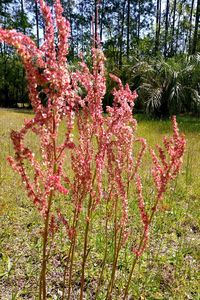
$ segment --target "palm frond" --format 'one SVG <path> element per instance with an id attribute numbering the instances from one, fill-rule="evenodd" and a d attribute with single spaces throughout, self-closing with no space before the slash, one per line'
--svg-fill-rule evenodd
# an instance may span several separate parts
<path id="1" fill-rule="evenodd" d="M 158 88 L 157 89 L 151 90 L 150 96 L 146 102 L 146 110 L 149 112 L 154 111 L 154 110 L 159 108 L 161 104 L 162 94 L 162 89 Z"/>

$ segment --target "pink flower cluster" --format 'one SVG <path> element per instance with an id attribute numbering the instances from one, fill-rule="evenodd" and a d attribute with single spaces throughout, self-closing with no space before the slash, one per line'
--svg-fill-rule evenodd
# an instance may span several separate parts
<path id="1" fill-rule="evenodd" d="M 173 135 L 171 138 L 163 137 L 164 150 L 161 146 L 157 145 L 158 153 L 158 158 L 155 153 L 151 148 L 151 153 L 153 164 L 152 170 L 152 174 L 155 184 L 157 191 L 157 198 L 159 202 L 161 200 L 166 189 L 168 182 L 176 177 L 180 170 L 183 160 L 183 156 L 185 148 L 186 143 L 184 135 L 180 135 L 179 132 L 175 115 L 172 120 L 173 124 Z M 156 210 L 156 206 L 152 209 Z"/>
<path id="2" fill-rule="evenodd" d="M 0 40 L 16 48 L 17 52 L 22 58 L 28 81 L 29 96 L 35 115 L 33 119 L 24 121 L 24 126 L 19 132 L 13 131 L 11 134 L 15 152 L 15 158 L 9 157 L 8 160 L 12 166 L 21 176 L 29 196 L 34 202 L 42 214 L 46 215 L 48 198 L 53 190 L 66 195 L 68 191 L 64 185 L 67 179 L 63 171 L 64 150 L 71 151 L 74 147 L 72 132 L 74 125 L 74 113 L 73 109 L 76 101 L 76 94 L 70 83 L 70 75 L 67 68 L 67 62 L 66 57 L 68 49 L 69 23 L 62 15 L 63 10 L 59 1 L 55 1 L 56 24 L 57 24 L 58 51 L 56 50 L 55 43 L 54 23 L 50 9 L 43 0 L 39 1 L 45 21 L 45 40 L 42 46 L 38 49 L 35 43 L 28 37 L 14 30 L 5 30 L 0 28 Z M 40 144 L 41 158 L 35 156 L 31 149 L 25 146 L 25 136 L 31 131 L 36 135 Z M 67 122 L 67 131 L 63 142 L 60 146 L 57 143 L 59 125 L 64 118 Z M 29 176 L 27 169 L 29 163 L 33 172 Z M 47 100 L 47 104 L 42 103 L 42 94 Z"/>
<path id="3" fill-rule="evenodd" d="M 145 209 L 145 205 L 143 197 L 142 188 L 142 182 L 138 174 L 136 184 L 137 186 L 138 200 L 138 204 L 143 225 L 143 238 L 142 242 L 137 249 L 133 247 L 133 251 L 137 256 L 141 256 L 145 249 L 148 241 L 149 233 L 149 227 L 153 216 L 158 207 L 159 202 L 162 200 L 164 192 L 166 191 L 167 185 L 171 180 L 175 179 L 180 170 L 183 160 L 183 156 L 186 144 L 184 135 L 180 135 L 179 132 L 175 115 L 172 119 L 173 125 L 173 136 L 170 138 L 164 137 L 163 141 L 164 147 L 157 145 L 158 153 L 158 158 L 153 149 L 150 149 L 153 164 L 152 169 L 152 176 L 154 180 L 156 188 L 157 196 L 156 194 L 155 204 L 153 205 L 151 213 L 149 217 Z M 139 155 L 139 159 L 143 153 L 144 145 Z"/>
<path id="4" fill-rule="evenodd" d="M 39 0 L 42 13 L 45 20 L 45 40 L 39 49 L 31 39 L 16 31 L 0 29 L 0 40 L 16 48 L 17 52 L 22 58 L 28 81 L 29 96 L 35 114 L 33 119 L 24 121 L 24 125 L 19 132 L 13 130 L 11 137 L 14 146 L 15 156 L 7 158 L 12 166 L 21 176 L 28 194 L 40 212 L 44 217 L 49 211 L 48 200 L 54 193 L 70 194 L 72 203 L 77 213 L 77 218 L 88 198 L 92 199 L 91 209 L 96 209 L 100 202 L 104 200 L 105 194 L 109 195 L 109 201 L 118 201 L 122 211 L 117 225 L 123 229 L 124 237 L 127 233 L 129 210 L 129 187 L 132 181 L 136 182 L 138 194 L 138 203 L 144 228 L 145 242 L 148 238 L 149 219 L 145 210 L 145 206 L 142 194 L 142 183 L 138 174 L 143 156 L 146 149 L 146 141 L 142 138 L 135 138 L 136 122 L 132 116 L 134 104 L 137 94 L 131 91 L 128 85 L 124 87 L 120 79 L 114 75 L 110 75 L 117 85 L 113 92 L 114 98 L 113 107 L 107 107 L 108 117 L 103 116 L 102 101 L 106 91 L 106 85 L 104 65 L 105 57 L 100 49 L 92 49 L 93 66 L 91 71 L 82 58 L 78 69 L 74 72 L 68 68 L 67 57 L 68 50 L 69 24 L 62 15 L 63 10 L 59 0 L 55 0 L 55 11 L 57 32 L 55 32 L 53 19 L 50 9 L 43 0 Z M 174 134 L 171 139 L 164 139 L 164 144 L 169 160 L 162 148 L 158 146 L 159 160 L 152 149 L 151 153 L 154 165 L 152 172 L 158 194 L 157 199 L 161 200 L 163 194 L 170 179 L 174 178 L 180 169 L 185 145 L 185 138 L 179 135 L 175 117 L 173 121 Z M 50 230 L 52 233 L 57 219 L 64 224 L 70 238 L 74 233 L 67 220 L 58 209 L 50 212 Z M 25 137 L 30 131 L 37 136 L 41 157 L 35 155 L 33 151 L 26 146 Z M 66 121 L 66 132 L 62 142 L 58 144 L 59 127 L 62 121 Z M 141 149 L 137 158 L 133 155 L 133 149 L 134 143 L 141 143 Z M 66 174 L 64 168 L 66 160 L 70 166 L 73 173 L 73 178 Z M 76 125 L 78 129 L 78 136 L 74 139 L 73 134 Z M 146 241 L 137 254 L 141 255 L 146 245 Z M 30 175 L 28 171 L 31 164 L 32 171 Z M 45 95 L 46 103 L 41 102 Z M 58 43 L 55 48 L 55 38 Z"/>

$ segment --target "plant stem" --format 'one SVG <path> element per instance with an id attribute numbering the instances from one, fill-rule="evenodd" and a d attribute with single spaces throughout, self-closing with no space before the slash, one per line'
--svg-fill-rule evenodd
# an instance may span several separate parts
<path id="1" fill-rule="evenodd" d="M 82 193 L 80 198 L 78 199 L 74 214 L 73 221 L 73 226 L 72 224 L 73 232 L 73 236 L 72 243 L 71 243 L 68 257 L 70 261 L 69 276 L 69 278 L 68 283 L 69 281 L 68 289 L 68 293 L 67 300 L 70 300 L 71 291 L 72 277 L 72 273 L 74 260 L 74 256 L 76 243 L 76 239 L 77 235 L 76 235 L 78 223 L 79 217 L 80 212 L 78 208 L 81 204 L 86 195 L 85 188 Z M 68 267 L 68 263 L 66 267 L 65 266 L 63 285 L 63 294 L 62 299 L 64 300 L 64 288 L 65 284 L 66 272 Z"/>
<path id="2" fill-rule="evenodd" d="M 85 279 L 85 266 L 88 254 L 87 247 L 88 243 L 88 239 L 89 227 L 91 219 L 92 211 L 92 196 L 90 192 L 90 194 L 88 206 L 88 211 L 86 221 L 86 225 L 84 239 L 84 249 L 82 265 L 81 285 L 80 298 L 80 300 L 84 299 L 83 298 L 84 281 Z M 96 178 L 96 170 L 95 170 L 92 181 L 92 187 L 94 187 L 94 183 Z"/>
<path id="3" fill-rule="evenodd" d="M 127 299 L 129 286 L 131 281 L 134 269 L 139 258 L 139 257 L 140 256 L 136 255 L 133 261 L 131 271 L 129 275 L 128 281 L 125 288 L 123 300 L 126 300 Z M 154 216 L 156 209 L 157 206 L 160 199 L 161 198 L 157 197 L 155 204 L 153 207 L 149 220 L 149 225 L 150 225 Z M 141 238 L 139 246 L 137 252 L 139 253 L 143 246 L 143 245 L 145 238 L 145 229 Z"/>
<path id="4" fill-rule="evenodd" d="M 44 228 L 43 243 L 43 248 L 42 261 L 42 265 L 40 281 L 39 298 L 41 300 L 46 300 L 46 275 L 47 259 L 47 252 L 48 234 L 49 224 L 50 212 L 52 201 L 53 195 L 53 191 L 52 191 L 49 197 L 47 210 L 46 213 L 45 224 Z"/>
<path id="5" fill-rule="evenodd" d="M 48 200 L 47 210 L 46 211 L 44 223 L 43 245 L 42 258 L 42 263 L 40 280 L 39 295 L 39 300 L 46 300 L 46 294 L 47 296 L 46 287 L 46 274 L 47 264 L 48 258 L 50 253 L 47 254 L 47 250 L 49 231 L 49 225 L 50 213 L 52 204 L 53 196 L 53 190 L 51 190 Z M 52 134 L 53 154 L 53 174 L 57 173 L 56 172 L 57 167 L 56 160 L 57 162 L 56 155 L 56 140 L 55 135 L 56 131 L 55 112 L 53 112 L 52 125 Z"/>
<path id="6" fill-rule="evenodd" d="M 70 258 L 71 254 L 72 247 L 72 243 L 71 242 L 67 258 L 67 263 L 64 268 L 63 281 L 62 297 L 62 300 L 64 300 L 65 296 L 65 288 L 66 276 L 68 268 Z"/>
<path id="7" fill-rule="evenodd" d="M 120 230 L 119 238 L 118 243 L 116 246 L 115 255 L 113 264 L 111 277 L 110 282 L 108 286 L 107 294 L 106 296 L 106 300 L 110 300 L 111 295 L 113 288 L 115 279 L 116 269 L 118 259 L 120 250 L 121 248 L 121 243 L 123 230 L 123 226 Z"/>
<path id="8" fill-rule="evenodd" d="M 133 261 L 131 271 L 129 275 L 128 281 L 125 289 L 123 300 L 125 300 L 126 299 L 128 295 L 128 291 L 130 283 L 133 273 L 135 266 L 138 260 L 139 256 L 135 256 L 134 260 Z M 142 247 L 145 235 L 143 233 L 143 236 L 142 236 L 138 250 L 139 252 Z"/>
<path id="9" fill-rule="evenodd" d="M 107 258 L 108 246 L 108 203 L 109 199 L 108 197 L 106 204 L 106 214 L 105 231 L 105 249 L 104 256 L 102 264 L 102 267 L 98 282 L 94 300 L 96 300 L 99 293 L 99 292 L 101 285 L 103 274 L 105 266 L 106 258 Z"/>
<path id="10" fill-rule="evenodd" d="M 85 266 L 87 258 L 87 253 L 88 237 L 89 229 L 91 214 L 92 201 L 92 197 L 90 195 L 88 207 L 88 212 L 86 221 L 86 225 L 84 239 L 84 251 L 83 255 L 82 268 L 81 283 L 80 300 L 84 299 L 83 298 L 84 281 L 85 279 Z"/>
<path id="11" fill-rule="evenodd" d="M 72 273 L 73 266 L 74 256 L 76 241 L 76 230 L 78 222 L 78 218 L 77 213 L 75 213 L 74 226 L 73 224 L 74 235 L 71 246 L 70 247 L 70 261 L 69 278 L 68 292 L 68 296 L 67 299 L 70 300 L 71 289 Z M 64 300 L 64 297 L 63 298 Z"/>

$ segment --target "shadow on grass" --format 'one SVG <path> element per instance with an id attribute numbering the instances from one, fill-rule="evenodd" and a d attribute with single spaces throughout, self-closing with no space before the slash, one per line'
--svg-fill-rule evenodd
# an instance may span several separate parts
<path id="1" fill-rule="evenodd" d="M 4 111 L 17 113 L 30 114 L 30 115 L 35 113 L 34 112 L 32 109 L 24 108 L 4 108 L 0 107 L 0 111 Z"/>

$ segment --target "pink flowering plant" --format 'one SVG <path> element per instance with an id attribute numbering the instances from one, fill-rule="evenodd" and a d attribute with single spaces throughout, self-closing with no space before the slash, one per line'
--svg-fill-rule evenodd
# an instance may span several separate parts
<path id="1" fill-rule="evenodd" d="M 136 121 L 132 115 L 134 104 L 137 94 L 131 91 L 128 85 L 124 86 L 118 77 L 110 75 L 112 80 L 116 82 L 116 87 L 113 92 L 114 99 L 112 107 L 107 107 L 107 116 L 103 116 L 102 101 L 106 91 L 106 84 L 104 64 L 105 58 L 101 50 L 97 48 L 92 49 L 93 68 L 89 68 L 82 58 L 78 70 L 73 71 L 68 67 L 67 56 L 68 51 L 69 23 L 62 15 L 63 10 L 59 0 L 55 0 L 55 25 L 50 9 L 43 0 L 39 0 L 40 6 L 45 22 L 45 40 L 39 49 L 30 38 L 14 30 L 8 30 L 0 29 L 0 40 L 16 48 L 17 53 L 21 56 L 28 81 L 29 96 L 34 112 L 34 118 L 24 121 L 24 126 L 18 131 L 12 131 L 11 136 L 15 153 L 14 157 L 8 157 L 9 162 L 15 171 L 19 173 L 25 186 L 28 196 L 33 202 L 42 217 L 44 224 L 42 235 L 43 245 L 41 263 L 41 272 L 39 276 L 39 299 L 47 299 L 48 287 L 47 272 L 53 238 L 63 225 L 66 233 L 66 263 L 63 269 L 63 282 L 62 299 L 72 299 L 75 285 L 74 278 L 75 268 L 80 267 L 78 299 L 84 299 L 86 291 L 86 275 L 88 262 L 94 259 L 90 256 L 91 248 L 91 236 L 95 234 L 93 228 L 94 219 L 98 217 L 98 222 L 103 222 L 102 233 L 105 245 L 101 262 L 98 266 L 97 277 L 93 278 L 95 289 L 93 298 L 98 299 L 101 287 L 105 287 L 105 299 L 113 299 L 113 292 L 115 288 L 116 274 L 121 254 L 126 247 L 132 255 L 132 261 L 123 290 L 121 294 L 121 299 L 128 299 L 130 285 L 136 263 L 142 255 L 148 244 L 151 223 L 170 181 L 174 179 L 179 172 L 185 147 L 185 139 L 179 132 L 175 117 L 173 117 L 173 137 L 163 139 L 163 147 L 157 145 L 157 154 L 150 148 L 150 153 L 152 160 L 152 177 L 155 183 L 155 198 L 151 209 L 146 209 L 140 172 L 141 165 L 144 154 L 148 148 L 145 139 L 136 137 Z M 142 231 L 138 244 L 133 244 L 131 234 L 133 225 L 132 216 L 133 212 L 130 208 L 130 203 L 134 199 L 131 186 L 135 187 Z M 26 145 L 26 136 L 30 132 L 36 135 L 41 157 L 36 157 L 33 151 Z M 65 122 L 65 135 L 61 139 L 59 135 L 59 127 Z M 59 194 L 64 199 L 62 208 L 58 204 Z M 139 150 L 136 155 L 133 148 L 139 144 Z M 74 137 L 75 127 L 79 134 Z M 45 94 L 46 103 L 41 102 Z M 77 258 L 81 263 L 77 266 Z M 66 210 L 70 206 L 70 213 Z"/>

